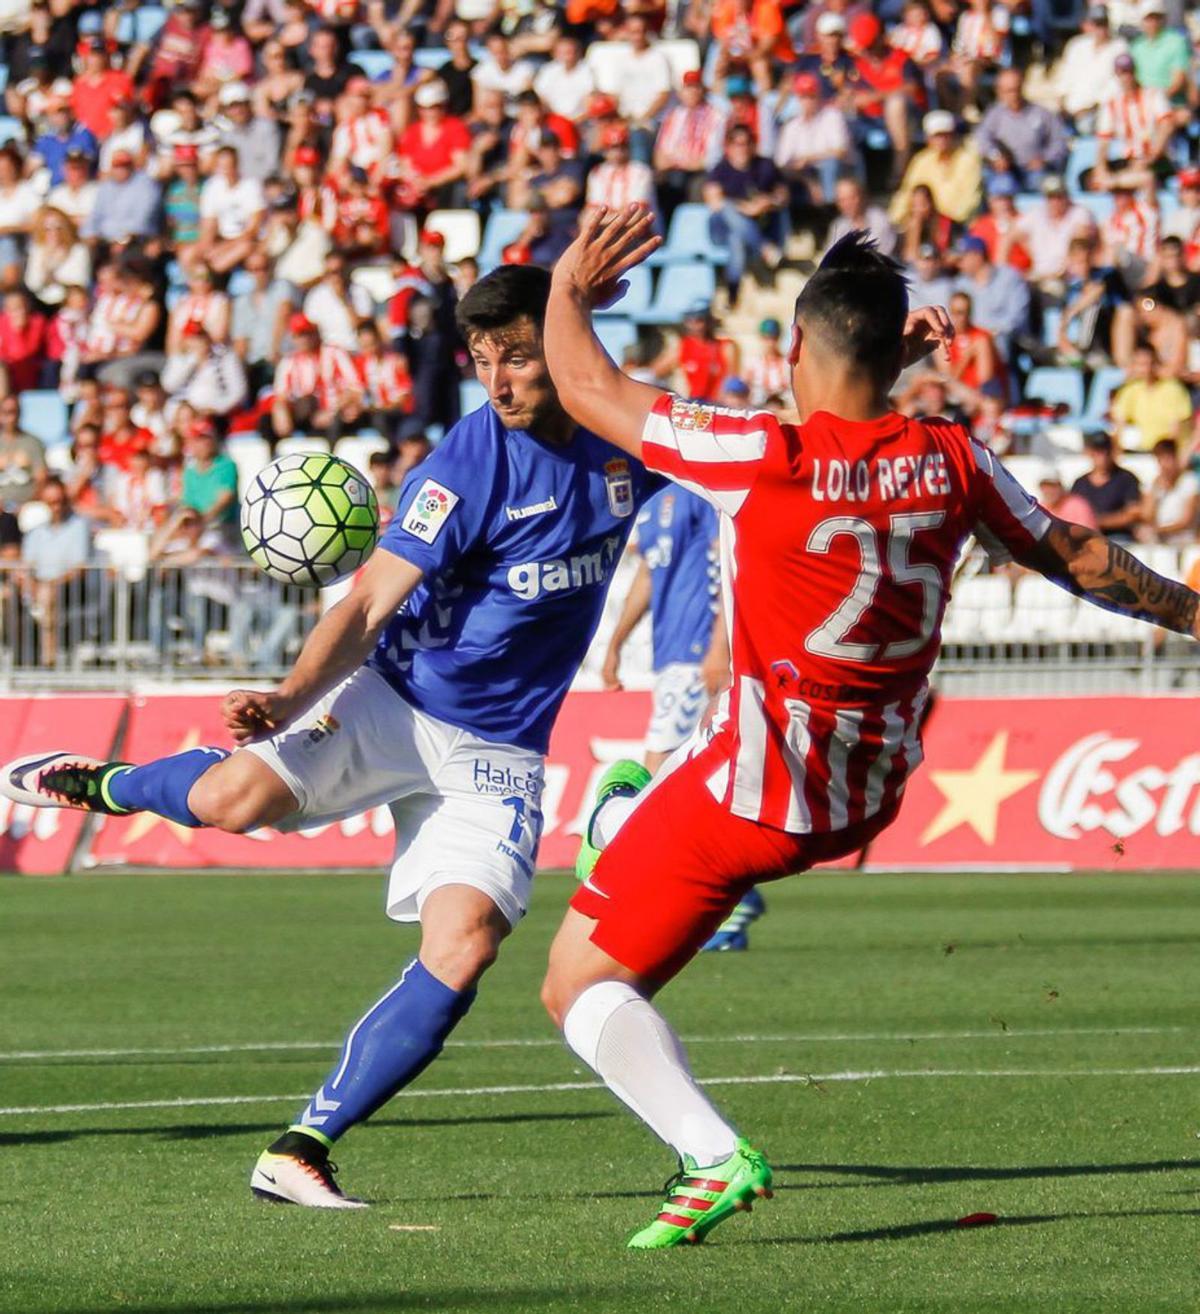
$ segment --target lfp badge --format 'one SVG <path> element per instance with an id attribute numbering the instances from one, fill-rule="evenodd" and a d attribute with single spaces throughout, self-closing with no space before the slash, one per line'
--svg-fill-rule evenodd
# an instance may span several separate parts
<path id="1" fill-rule="evenodd" d="M 629 463 L 623 459 L 615 459 L 605 463 L 604 470 L 608 503 L 612 514 L 617 517 L 629 517 L 634 510 L 633 483 Z"/>

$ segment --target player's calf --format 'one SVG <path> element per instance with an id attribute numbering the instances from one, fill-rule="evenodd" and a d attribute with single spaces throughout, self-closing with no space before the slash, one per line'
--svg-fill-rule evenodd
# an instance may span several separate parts
<path id="1" fill-rule="evenodd" d="M 250 752 L 238 751 L 203 769 L 196 775 L 187 790 L 186 805 L 198 824 L 240 834 L 258 827 L 275 824 L 294 812 L 297 807 L 297 800 L 285 782 L 261 758 Z"/>

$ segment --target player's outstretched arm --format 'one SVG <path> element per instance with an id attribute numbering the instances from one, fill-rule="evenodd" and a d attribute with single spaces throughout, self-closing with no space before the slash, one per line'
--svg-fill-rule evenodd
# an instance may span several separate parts
<path id="1" fill-rule="evenodd" d="M 390 551 L 376 550 L 349 595 L 327 611 L 307 638 L 293 668 L 276 690 L 264 693 L 235 689 L 222 703 L 222 715 L 235 743 L 243 744 L 266 733 L 274 733 L 360 667 L 375 646 L 381 632 L 422 579 L 421 569 Z"/>
<path id="2" fill-rule="evenodd" d="M 633 456 L 641 458 L 641 436 L 647 416 L 662 391 L 631 379 L 611 360 L 592 331 L 592 310 L 613 300 L 622 290 L 620 276 L 647 257 L 663 240 L 652 232 L 653 214 L 643 206 L 632 205 L 618 212 L 595 206 L 586 213 L 576 239 L 555 264 L 544 332 L 545 358 L 564 410 L 577 422 Z"/>
<path id="3" fill-rule="evenodd" d="M 602 678 L 607 689 L 619 689 L 623 687 L 619 678 L 620 654 L 625 643 L 641 619 L 650 609 L 652 590 L 650 571 L 644 558 L 639 555 L 638 567 L 608 646 L 602 670 Z"/>
<path id="4" fill-rule="evenodd" d="M 1200 595 L 1183 584 L 1158 575 L 1129 552 L 1100 533 L 1051 516 L 1051 526 L 1039 543 L 1021 558 L 1021 564 L 1038 571 L 1082 597 L 1109 610 L 1133 616 L 1200 640 Z"/>

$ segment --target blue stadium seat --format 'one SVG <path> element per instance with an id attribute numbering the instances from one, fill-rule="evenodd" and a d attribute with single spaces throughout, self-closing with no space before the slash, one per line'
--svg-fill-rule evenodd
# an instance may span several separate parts
<path id="1" fill-rule="evenodd" d="M 639 323 L 673 324 L 679 322 L 688 308 L 701 301 L 710 302 L 715 293 L 716 281 L 713 267 L 708 264 L 695 262 L 687 264 L 669 264 L 661 272 L 654 301 L 651 308 L 633 317 Z"/>
<path id="2" fill-rule="evenodd" d="M 67 407 L 58 392 L 53 390 L 28 390 L 20 393 L 20 428 L 38 439 L 49 446 L 69 441 L 69 419 Z"/>
<path id="3" fill-rule="evenodd" d="M 1062 310 L 1056 307 L 1048 307 L 1043 311 L 1042 330 L 1042 341 L 1045 346 L 1056 347 L 1059 329 L 1062 321 Z"/>
<path id="4" fill-rule="evenodd" d="M 624 296 L 612 306 L 595 313 L 602 317 L 609 316 L 622 317 L 635 316 L 649 309 L 652 298 L 653 282 L 650 270 L 646 265 L 638 265 L 628 271 L 622 276 L 629 286 Z"/>
<path id="5" fill-rule="evenodd" d="M 1125 371 L 1116 366 L 1106 366 L 1096 371 L 1091 384 L 1083 419 L 1094 425 L 1104 424 L 1111 394 L 1125 381 Z"/>
<path id="6" fill-rule="evenodd" d="M 252 291 L 255 285 L 254 275 L 244 268 L 236 268 L 230 274 L 226 288 L 226 292 L 230 298 L 238 297 Z"/>
<path id="7" fill-rule="evenodd" d="M 0 64 L 0 94 L 6 89 L 9 81 L 9 66 L 6 64 Z"/>
<path id="8" fill-rule="evenodd" d="M 1081 416 L 1084 409 L 1084 387 L 1082 375 L 1079 371 L 1063 367 L 1039 367 L 1031 371 L 1025 385 L 1024 392 L 1027 399 L 1035 399 L 1053 407 L 1065 403 L 1069 415 L 1073 417 Z"/>
<path id="9" fill-rule="evenodd" d="M 524 228 L 527 221 L 526 212 L 496 208 L 490 214 L 484 232 L 478 258 L 481 273 L 489 272 L 501 263 L 504 248 L 516 239 Z"/>
<path id="10" fill-rule="evenodd" d="M 625 350 L 636 343 L 638 336 L 637 326 L 629 319 L 606 318 L 597 322 L 595 326 L 596 335 L 608 354 L 618 365 L 622 365 Z"/>
<path id="11" fill-rule="evenodd" d="M 118 18 L 116 37 L 119 45 L 150 44 L 165 24 L 167 17 L 167 9 L 158 5 L 145 5 L 131 11 L 123 11 Z"/>
<path id="12" fill-rule="evenodd" d="M 416 67 L 436 70 L 442 67 L 450 58 L 450 52 L 444 48 L 419 48 L 414 52 L 413 61 Z"/>
<path id="13" fill-rule="evenodd" d="M 10 115 L 0 115 L 0 145 L 12 140 L 23 145 L 26 140 L 26 133 L 24 125 L 20 119 Z"/>
<path id="14" fill-rule="evenodd" d="M 1098 225 L 1104 224 L 1113 210 L 1114 200 L 1112 193 L 1094 192 L 1084 192 L 1072 197 L 1073 201 L 1088 211 Z"/>
<path id="15" fill-rule="evenodd" d="M 1095 137 L 1079 137 L 1072 142 L 1064 176 L 1068 190 L 1073 196 L 1082 189 L 1082 174 L 1095 165 L 1099 152 L 1099 143 Z"/>
<path id="16" fill-rule="evenodd" d="M 395 64 L 390 52 L 379 50 L 356 50 L 349 53 L 348 60 L 354 64 L 372 81 L 382 80 L 389 77 Z"/>
<path id="17" fill-rule="evenodd" d="M 466 379 L 459 382 L 461 411 L 465 415 L 479 408 L 488 400 L 487 391 L 481 383 L 474 379 Z"/>
<path id="18" fill-rule="evenodd" d="M 672 217 L 664 245 L 650 256 L 649 263 L 664 265 L 701 259 L 711 263 L 724 264 L 728 257 L 727 250 L 713 242 L 709 234 L 710 211 L 707 206 L 697 203 L 685 203 L 677 207 Z"/>

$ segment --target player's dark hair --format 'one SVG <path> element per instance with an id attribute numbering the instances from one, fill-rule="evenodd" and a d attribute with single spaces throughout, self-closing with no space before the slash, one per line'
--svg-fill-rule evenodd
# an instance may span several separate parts
<path id="1" fill-rule="evenodd" d="M 834 243 L 796 301 L 795 318 L 805 332 L 820 340 L 825 349 L 887 385 L 899 374 L 904 326 L 908 312 L 908 289 L 899 263 L 880 252 L 866 231 L 856 230 Z"/>
<path id="2" fill-rule="evenodd" d="M 550 291 L 551 276 L 548 270 L 535 265 L 502 265 L 475 283 L 462 298 L 456 309 L 456 321 L 460 332 L 468 341 L 478 333 L 489 334 L 507 326 L 527 315 L 540 329 L 543 325 Z"/>

